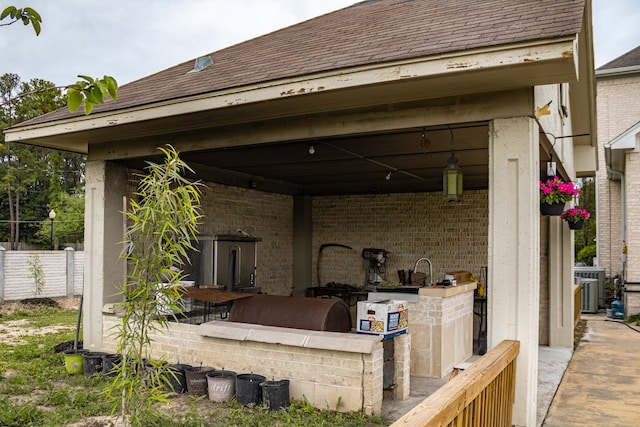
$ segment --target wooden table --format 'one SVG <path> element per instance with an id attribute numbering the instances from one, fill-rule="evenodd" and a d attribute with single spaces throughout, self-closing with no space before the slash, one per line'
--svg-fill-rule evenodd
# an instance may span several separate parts
<path id="1" fill-rule="evenodd" d="M 253 296 L 254 294 L 249 293 L 235 292 L 214 288 L 206 288 L 182 287 L 181 292 L 183 297 L 186 297 L 215 304 L 222 304 L 236 300 Z"/>

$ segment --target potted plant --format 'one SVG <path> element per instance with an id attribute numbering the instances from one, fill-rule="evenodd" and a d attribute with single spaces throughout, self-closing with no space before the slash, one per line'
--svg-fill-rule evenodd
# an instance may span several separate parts
<path id="1" fill-rule="evenodd" d="M 566 202 L 579 194 L 579 190 L 575 184 L 571 182 L 565 182 L 556 176 L 545 181 L 540 181 L 540 208 L 543 215 L 558 216 L 562 213 Z"/>
<path id="2" fill-rule="evenodd" d="M 587 210 L 579 208 L 571 208 L 566 210 L 561 214 L 561 218 L 567 222 L 570 229 L 575 230 L 582 229 L 584 225 L 584 221 L 590 217 L 590 214 Z"/>

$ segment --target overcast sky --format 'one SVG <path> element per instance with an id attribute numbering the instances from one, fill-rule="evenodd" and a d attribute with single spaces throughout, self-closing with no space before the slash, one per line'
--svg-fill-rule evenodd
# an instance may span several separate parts
<path id="1" fill-rule="evenodd" d="M 98 77 L 106 74 L 115 77 L 121 85 L 183 62 L 240 42 L 355 3 L 355 0 L 80 0 L 5 0 L 0 2 L 0 10 L 10 4 L 20 7 L 29 6 L 40 12 L 43 19 L 41 35 L 37 38 L 31 27 L 25 27 L 20 23 L 0 28 L 0 74 L 15 73 L 24 81 L 39 77 L 59 85 L 76 82 L 78 73 Z M 593 12 L 596 68 L 640 45 L 640 0 L 593 0 Z"/>

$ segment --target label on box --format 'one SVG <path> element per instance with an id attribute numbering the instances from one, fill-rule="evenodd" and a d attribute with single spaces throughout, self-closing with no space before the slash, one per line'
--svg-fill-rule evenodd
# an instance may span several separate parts
<path id="1" fill-rule="evenodd" d="M 358 317 L 357 326 L 357 331 L 363 333 L 377 334 L 386 335 L 392 333 L 399 333 L 406 330 L 408 326 L 408 318 L 407 301 L 383 300 L 385 301 L 364 301 L 358 302 L 357 313 Z"/>
<path id="2" fill-rule="evenodd" d="M 389 313 L 388 318 L 388 325 L 387 330 L 390 331 L 394 331 L 398 329 L 400 317 L 400 312 L 392 312 L 394 313 Z"/>
<path id="3" fill-rule="evenodd" d="M 364 319 L 360 319 L 360 325 L 359 330 L 366 332 L 368 332 L 370 331 L 371 323 L 373 323 L 368 320 Z"/>

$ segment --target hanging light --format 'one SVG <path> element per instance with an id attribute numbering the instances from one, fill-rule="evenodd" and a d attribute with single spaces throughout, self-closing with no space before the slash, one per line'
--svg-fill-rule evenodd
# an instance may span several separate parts
<path id="1" fill-rule="evenodd" d="M 421 134 L 420 141 L 421 147 L 425 152 L 429 149 L 431 145 L 431 141 L 427 138 L 426 132 L 426 128 L 423 128 Z"/>
<path id="2" fill-rule="evenodd" d="M 443 191 L 445 198 L 448 202 L 459 202 L 462 200 L 463 186 L 463 174 L 461 169 L 458 165 L 458 160 L 453 152 L 448 161 L 447 165 L 443 172 Z"/>
<path id="3" fill-rule="evenodd" d="M 311 155 L 315 154 L 315 146 L 313 144 L 308 146 L 308 153 Z"/>
<path id="4" fill-rule="evenodd" d="M 389 181 L 391 178 L 391 176 L 392 172 L 390 171 L 386 174 L 385 179 L 385 180 Z"/>
<path id="5" fill-rule="evenodd" d="M 547 164 L 547 169 L 546 173 L 548 177 L 554 177 L 556 174 L 556 164 L 553 160 L 553 155 L 550 151 L 549 156 L 550 154 L 550 159 L 548 163 Z"/>

